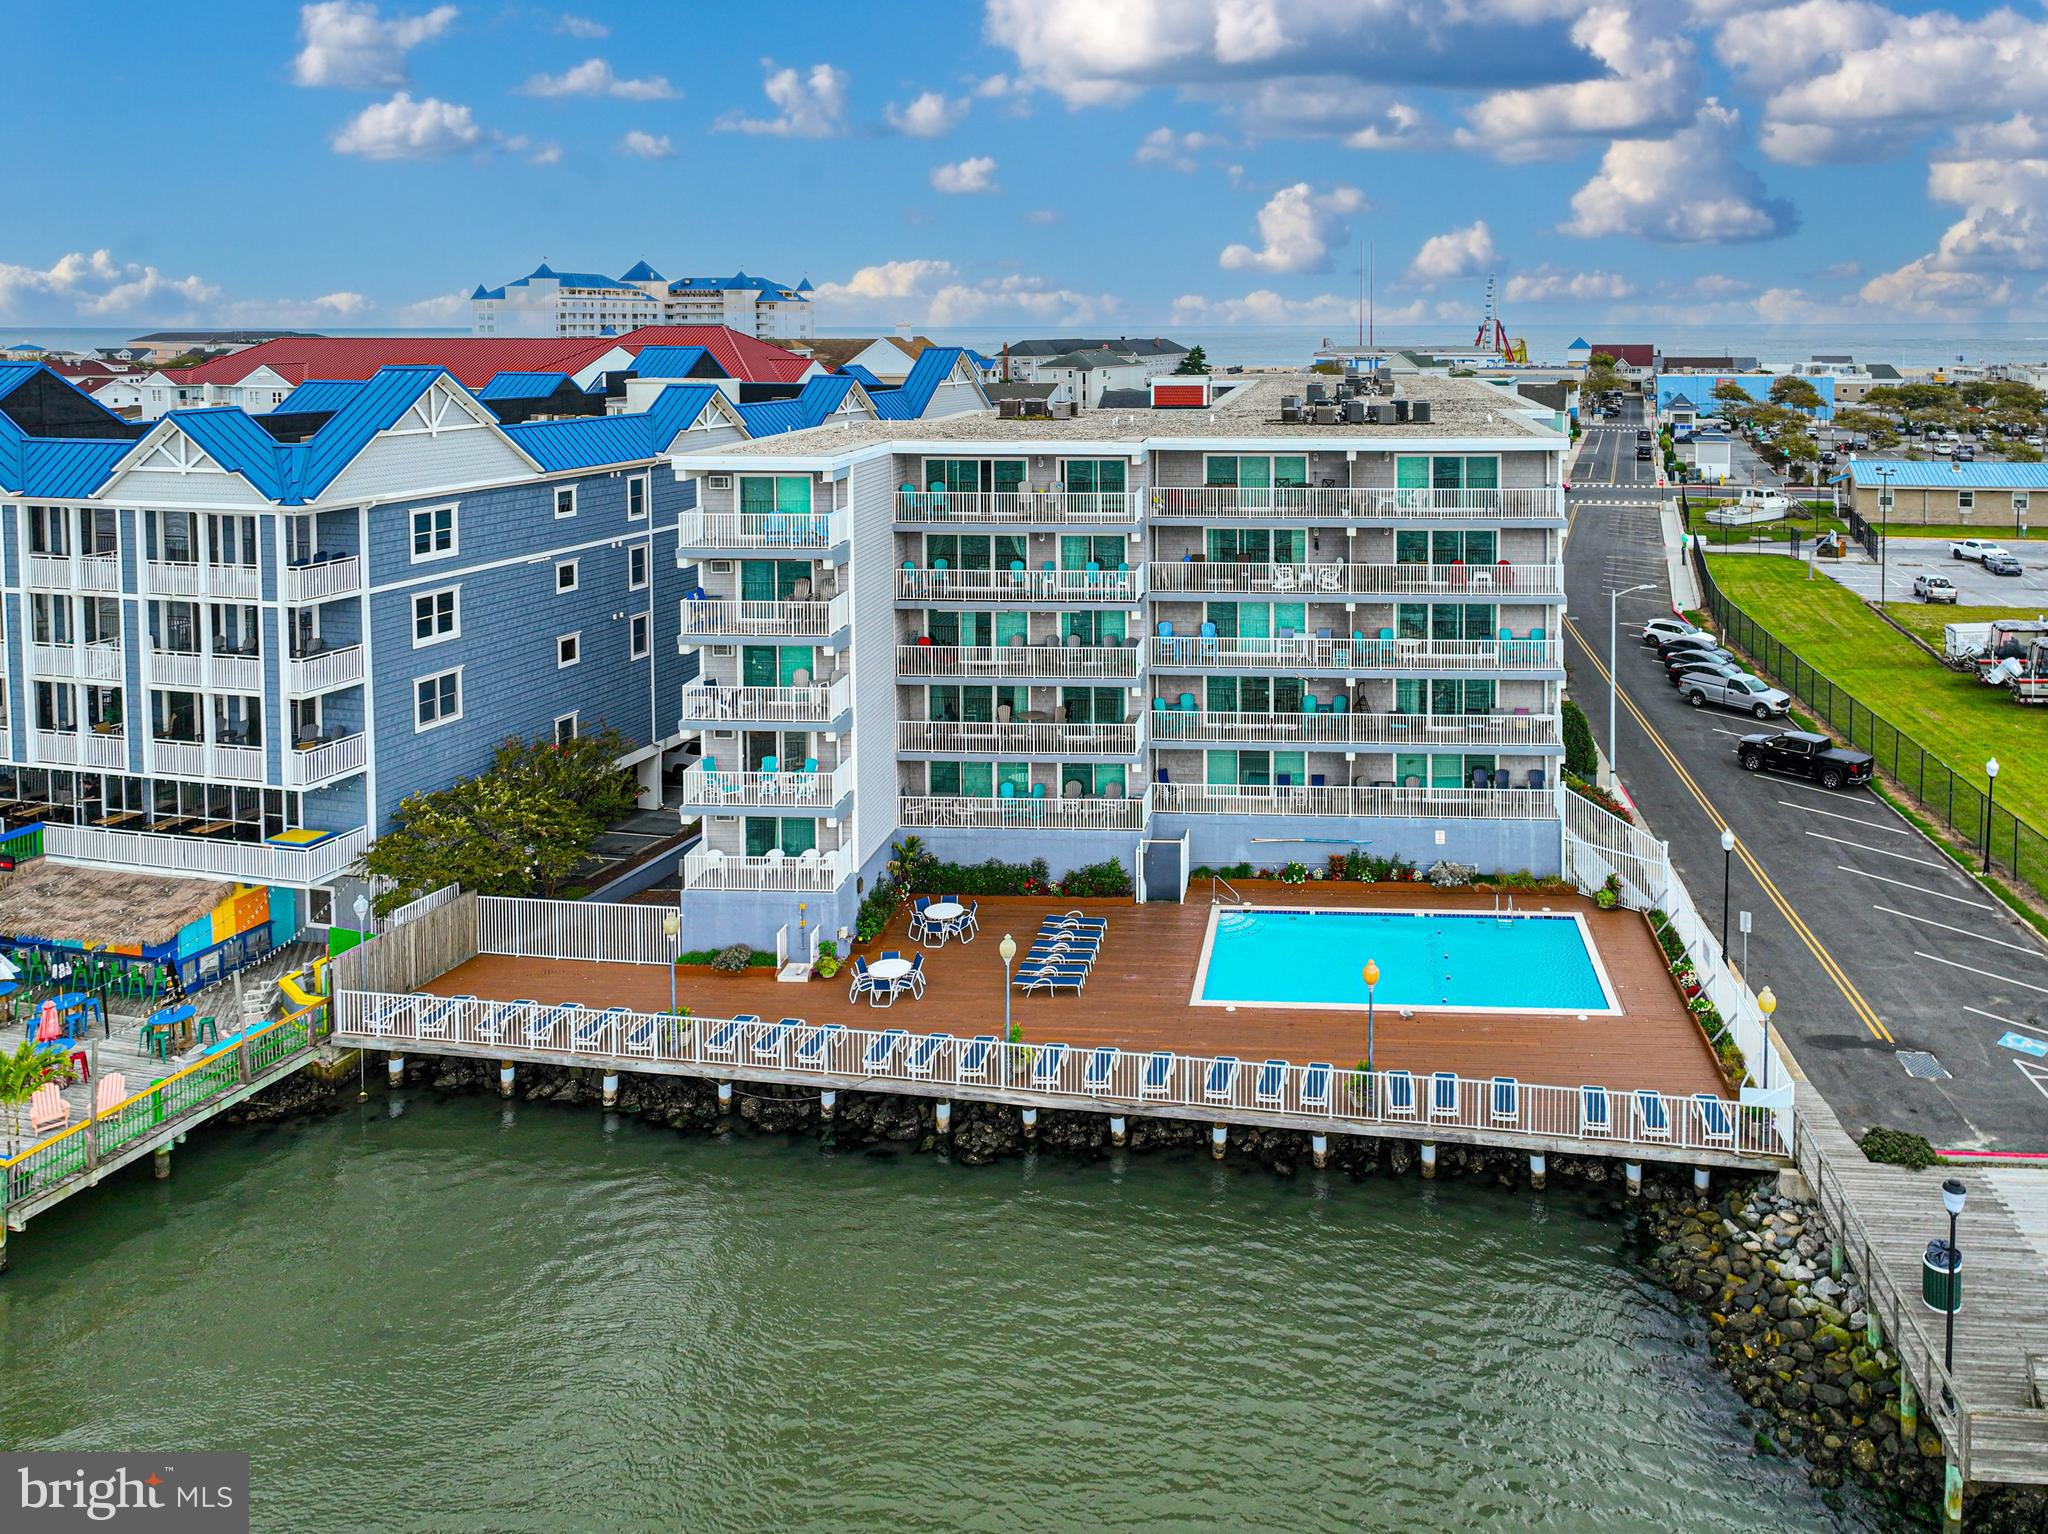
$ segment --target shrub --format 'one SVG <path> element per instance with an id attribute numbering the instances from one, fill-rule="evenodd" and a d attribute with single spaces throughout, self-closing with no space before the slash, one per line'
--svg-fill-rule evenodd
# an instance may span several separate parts
<path id="1" fill-rule="evenodd" d="M 1059 892 L 1068 896 L 1102 898 L 1129 896 L 1133 889 L 1130 870 L 1119 860 L 1112 859 L 1071 870 L 1059 884 Z"/>
<path id="2" fill-rule="evenodd" d="M 1617 797 L 1594 783 L 1567 773 L 1566 787 L 1624 822 L 1632 823 L 1633 817 Z"/>
<path id="3" fill-rule="evenodd" d="M 880 935 L 901 899 L 900 890 L 892 880 L 886 878 L 878 881 L 875 886 L 863 899 L 856 916 L 855 933 L 858 942 L 869 942 Z"/>
<path id="4" fill-rule="evenodd" d="M 1924 1169 L 1936 1164 L 1937 1158 L 1930 1142 L 1918 1134 L 1893 1130 L 1879 1126 L 1868 1131 L 1858 1144 L 1869 1161 L 1915 1169 Z"/>
<path id="5" fill-rule="evenodd" d="M 751 966 L 755 953 L 747 944 L 734 944 L 718 952 L 711 962 L 715 970 L 726 973 L 740 973 Z"/>
<path id="6" fill-rule="evenodd" d="M 1459 888 L 1471 884 L 1476 874 L 1476 868 L 1472 865 L 1461 864 L 1447 859 L 1432 864 L 1427 873 L 1428 881 L 1437 888 Z"/>
<path id="7" fill-rule="evenodd" d="M 1565 750 L 1564 772 L 1571 777 L 1590 778 L 1598 771 L 1597 749 L 1589 720 L 1583 709 L 1574 701 L 1566 699 L 1562 707 L 1562 731 Z"/>
<path id="8" fill-rule="evenodd" d="M 1307 876 L 1306 867 L 1299 861 L 1290 861 L 1280 870 L 1280 877 L 1282 881 L 1292 885 L 1299 885 L 1305 883 Z"/>

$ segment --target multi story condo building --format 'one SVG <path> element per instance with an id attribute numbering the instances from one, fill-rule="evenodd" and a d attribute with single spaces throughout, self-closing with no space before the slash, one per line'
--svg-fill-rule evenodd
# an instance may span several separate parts
<path id="1" fill-rule="evenodd" d="M 595 337 L 619 334 L 646 325 L 722 325 L 754 337 L 796 339 L 814 336 L 810 284 L 807 277 L 794 287 L 739 272 L 727 277 L 687 277 L 670 280 L 642 260 L 616 279 L 595 273 L 557 272 L 544 263 L 529 274 L 492 289 L 479 285 L 471 295 L 474 333 L 483 337 Z"/>
<path id="2" fill-rule="evenodd" d="M 803 902 L 822 931 L 846 924 L 903 832 L 959 860 L 1045 858 L 1053 871 L 1164 847 L 1173 866 L 1319 863 L 1345 849 L 1544 873 L 1558 866 L 1564 438 L 1547 410 L 1496 386 L 1443 375 L 1403 380 L 1401 395 L 1303 408 L 1324 379 L 1261 376 L 1156 380 L 1146 409 L 1049 420 L 932 412 L 939 420 L 862 419 L 669 455 L 676 474 L 698 487 L 677 551 L 697 576 L 677 626 L 701 661 L 677 725 L 702 743 L 683 796 L 706 830 L 685 864 L 684 917 L 694 942 L 763 941 Z"/>

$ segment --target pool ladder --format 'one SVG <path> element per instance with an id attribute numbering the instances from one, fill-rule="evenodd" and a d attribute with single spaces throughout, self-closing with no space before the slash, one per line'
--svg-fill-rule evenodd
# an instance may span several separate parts
<path id="1" fill-rule="evenodd" d="M 1508 926 L 1516 915 L 1514 908 L 1512 892 L 1494 892 L 1494 914 L 1497 925 Z"/>
<path id="2" fill-rule="evenodd" d="M 1211 902 L 1212 906 L 1222 903 L 1218 897 L 1218 889 L 1228 892 L 1232 903 L 1241 907 L 1249 904 L 1229 883 L 1218 876 L 1211 874 Z"/>

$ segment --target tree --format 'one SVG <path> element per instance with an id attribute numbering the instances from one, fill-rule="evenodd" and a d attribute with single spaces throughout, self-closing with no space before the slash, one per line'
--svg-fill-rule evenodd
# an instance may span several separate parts
<path id="1" fill-rule="evenodd" d="M 1795 374 L 1785 374 L 1774 379 L 1769 390 L 1769 397 L 1772 402 L 1788 408 L 1811 412 L 1821 409 L 1824 402 L 1818 389 L 1806 378 Z"/>
<path id="2" fill-rule="evenodd" d="M 1820 448 L 1800 427 L 1795 426 L 1788 429 L 1781 429 L 1774 437 L 1771 444 L 1776 450 L 1781 462 L 1785 464 L 1794 478 L 1803 477 L 1808 469 L 1818 463 Z"/>
<path id="3" fill-rule="evenodd" d="M 1207 373 L 1208 367 L 1205 350 L 1201 345 L 1197 344 L 1186 353 L 1175 370 L 1175 374 L 1188 375 L 1199 375 Z"/>
<path id="4" fill-rule="evenodd" d="M 393 829 L 373 843 L 364 859 L 365 872 L 390 886 L 377 895 L 374 908 L 380 915 L 451 882 L 481 894 L 528 896 L 557 888 L 584 862 L 598 834 L 633 808 L 638 793 L 630 775 L 615 765 L 630 747 L 622 735 L 609 729 L 563 742 L 509 738 L 501 743 L 488 770 L 438 791 L 407 796 L 400 804 Z"/>
<path id="5" fill-rule="evenodd" d="M 44 1081 L 52 1078 L 53 1055 L 39 1051 L 31 1038 L 10 1054 L 0 1052 L 0 1106 L 7 1114 L 10 1149 L 21 1133 L 22 1123 L 21 1111 Z"/>
<path id="6" fill-rule="evenodd" d="M 1589 360 L 1583 384 L 1583 393 L 1595 397 L 1619 391 L 1625 384 L 1618 372 L 1616 361 L 1612 354 L 1602 353 L 1593 353 Z"/>

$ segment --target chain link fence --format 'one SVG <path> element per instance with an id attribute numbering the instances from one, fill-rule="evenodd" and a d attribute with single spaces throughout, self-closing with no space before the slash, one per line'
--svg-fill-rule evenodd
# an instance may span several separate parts
<path id="1" fill-rule="evenodd" d="M 1704 553 L 1695 546 L 1694 559 L 1705 600 L 1725 639 L 1746 652 L 1836 735 L 1873 755 L 1876 763 L 1926 814 L 1978 850 L 1978 856 L 2048 898 L 2048 836 L 1987 794 L 1983 768 L 1955 769 L 1823 674 L 1738 606 L 1718 587 Z"/>

